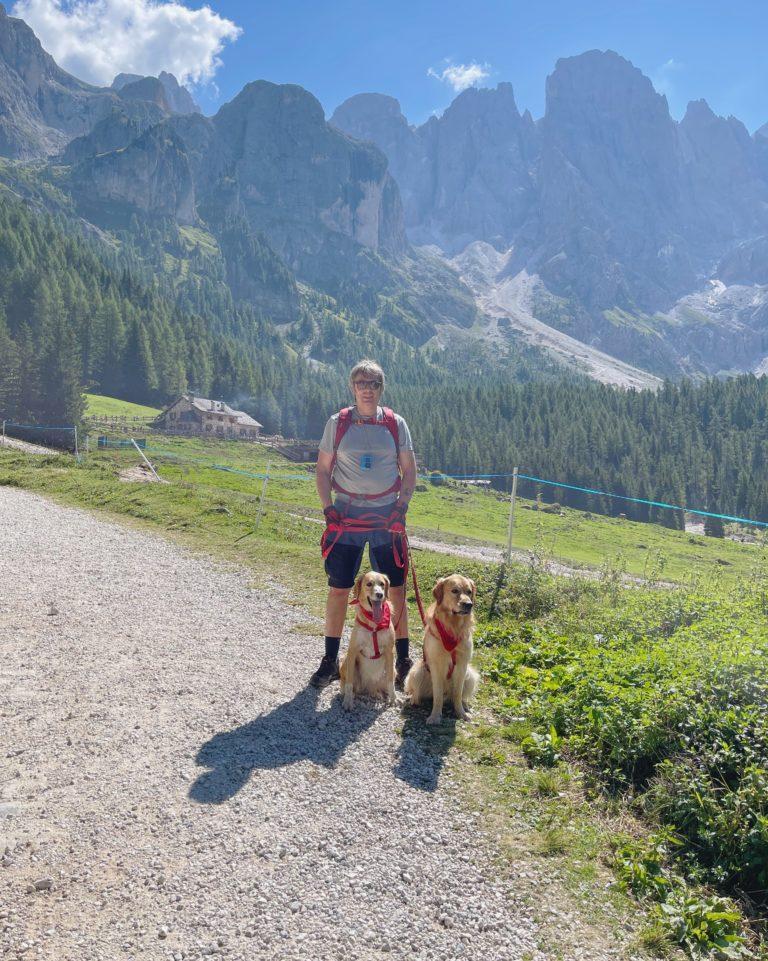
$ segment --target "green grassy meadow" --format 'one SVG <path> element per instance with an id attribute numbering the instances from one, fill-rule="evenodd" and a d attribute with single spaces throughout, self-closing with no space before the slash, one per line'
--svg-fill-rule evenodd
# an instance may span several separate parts
<path id="1" fill-rule="evenodd" d="M 513 546 L 571 567 L 602 571 L 618 571 L 637 577 L 683 583 L 696 579 L 716 577 L 726 584 L 751 576 L 764 544 L 744 544 L 726 539 L 714 539 L 647 524 L 564 509 L 561 515 L 535 509 L 535 502 L 519 497 L 516 504 Z M 320 518 L 312 466 L 293 463 L 265 446 L 232 441 L 149 435 L 147 454 L 164 478 L 197 485 L 214 495 L 225 491 L 259 496 L 264 481 L 246 474 L 261 474 L 271 468 L 265 496 L 274 510 L 301 510 Z M 408 514 L 409 526 L 414 532 L 449 542 L 506 546 L 510 502 L 507 494 L 454 483 L 437 487 L 424 478 Z M 227 466 L 246 473 L 223 472 L 215 466 Z M 100 457 L 114 459 L 113 452 Z"/>
<path id="2" fill-rule="evenodd" d="M 99 417 L 154 418 L 160 413 L 159 409 L 129 402 L 106 396 L 89 393 L 85 393 L 86 403 L 86 417 Z"/>

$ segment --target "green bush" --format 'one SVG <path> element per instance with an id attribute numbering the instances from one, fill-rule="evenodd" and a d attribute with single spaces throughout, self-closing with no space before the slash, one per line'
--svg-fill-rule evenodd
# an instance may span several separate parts
<path id="1" fill-rule="evenodd" d="M 768 905 L 768 630 L 759 585 L 739 596 L 697 591 L 637 590 L 598 594 L 584 589 L 566 598 L 554 588 L 553 603 L 526 604 L 525 623 L 509 620 L 493 623 L 482 632 L 479 642 L 493 648 L 488 672 L 503 688 L 503 706 L 510 716 L 523 718 L 531 730 L 522 747 L 529 762 L 549 766 L 562 754 L 582 760 L 610 791 L 627 792 L 663 830 L 649 841 L 626 845 L 616 861 L 619 877 L 634 893 L 660 902 L 665 924 L 691 953 L 712 950 L 726 958 L 745 953 L 739 912 L 719 895 L 702 893 L 710 885 L 731 896 L 747 890 L 761 914 Z M 541 600 L 549 588 L 545 579 L 538 583 L 535 596 Z"/>

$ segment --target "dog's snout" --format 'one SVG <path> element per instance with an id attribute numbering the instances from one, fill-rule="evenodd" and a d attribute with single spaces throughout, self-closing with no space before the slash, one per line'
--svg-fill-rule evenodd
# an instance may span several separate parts
<path id="1" fill-rule="evenodd" d="M 462 608 L 467 612 L 471 611 L 474 605 L 471 600 L 466 600 L 462 599 L 461 604 Z"/>
<path id="2" fill-rule="evenodd" d="M 373 595 L 375 599 L 383 599 L 385 595 L 385 592 L 383 588 L 378 586 L 373 590 Z"/>

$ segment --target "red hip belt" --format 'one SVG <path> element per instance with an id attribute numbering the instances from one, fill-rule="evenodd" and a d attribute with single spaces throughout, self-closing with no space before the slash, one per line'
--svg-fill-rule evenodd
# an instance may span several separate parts
<path id="1" fill-rule="evenodd" d="M 404 585 L 407 580 L 409 566 L 414 586 L 414 592 L 422 623 L 427 623 L 416 577 L 416 572 L 410 557 L 410 548 L 407 532 L 400 512 L 393 512 L 387 518 L 379 514 L 369 513 L 354 518 L 343 516 L 339 522 L 328 522 L 321 539 L 322 558 L 326 559 L 344 533 L 370 533 L 376 531 L 387 531 L 391 534 L 393 555 L 395 565 L 404 570 Z M 405 596 L 403 606 L 395 622 L 397 628 L 405 606 Z"/>

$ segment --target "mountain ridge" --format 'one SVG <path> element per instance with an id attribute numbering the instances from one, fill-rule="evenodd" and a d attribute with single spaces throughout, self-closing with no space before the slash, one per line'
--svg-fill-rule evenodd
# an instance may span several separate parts
<path id="1" fill-rule="evenodd" d="M 768 235 L 768 124 L 751 136 L 738 119 L 717 117 L 704 101 L 692 101 L 680 123 L 671 118 L 667 102 L 640 70 L 615 52 L 594 50 L 558 60 L 546 83 L 546 109 L 539 121 L 519 112 L 510 85 L 460 94 L 445 112 L 418 127 L 410 125 L 396 102 L 369 93 L 349 98 L 330 116 L 333 124 L 378 144 L 388 154 L 403 197 L 407 230 L 412 242 L 436 245 L 451 260 L 479 240 L 508 255 L 498 286 L 520 273 L 539 280 L 539 319 L 580 340 L 657 373 L 719 372 L 733 364 L 739 369 L 757 368 L 766 354 L 764 318 L 734 306 L 725 329 L 738 334 L 733 349 L 728 335 L 702 338 L 699 324 L 681 323 L 679 303 L 720 280 L 719 273 L 757 287 L 765 284 L 764 252 Z M 491 136 L 482 131 L 483 111 L 476 108 L 457 126 L 456 121 L 469 101 L 492 103 L 504 121 L 495 123 Z M 708 312 L 706 296 L 703 313 L 716 331 L 723 311 Z M 475 179 L 493 189 L 475 190 Z M 617 326 L 618 312 L 629 320 Z"/>
<path id="2" fill-rule="evenodd" d="M 613 51 L 592 51 L 558 60 L 547 82 L 545 115 L 538 121 L 518 108 L 511 83 L 461 92 L 442 115 L 412 127 L 395 99 L 381 94 L 356 95 L 339 106 L 328 121 L 314 95 L 297 85 L 253 81 L 212 117 L 204 117 L 172 76 L 117 75 L 111 88 L 93 88 L 60 70 L 25 23 L 7 16 L 0 12 L 0 154 L 41 163 L 24 173 L 64 193 L 78 215 L 102 231 L 146 235 L 142 224 L 200 229 L 220 245 L 231 290 L 283 324 L 298 322 L 304 287 L 360 312 L 415 346 L 443 342 L 445 330 L 506 339 L 511 350 L 520 342 L 542 342 L 540 323 L 551 329 L 550 346 L 578 341 L 600 354 L 660 376 L 759 368 L 768 352 L 768 321 L 761 292 L 768 235 L 768 135 L 749 133 L 735 118 L 718 118 L 703 101 L 693 101 L 681 122 L 671 119 L 666 100 L 637 67 Z M 460 255 L 479 241 L 503 254 L 498 273 L 479 291 L 461 280 Z M 508 312 L 509 291 L 525 288 L 527 301 Z M 269 280 L 273 272 L 292 274 L 293 285 Z M 740 291 L 744 287 L 757 290 L 750 306 Z"/>

